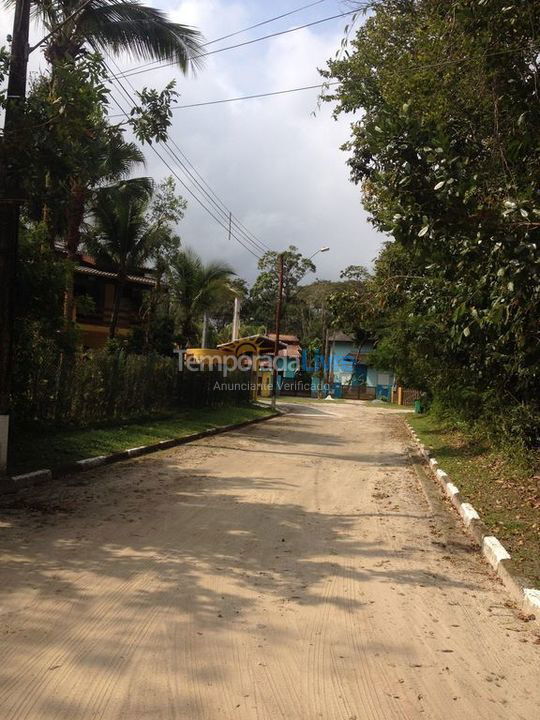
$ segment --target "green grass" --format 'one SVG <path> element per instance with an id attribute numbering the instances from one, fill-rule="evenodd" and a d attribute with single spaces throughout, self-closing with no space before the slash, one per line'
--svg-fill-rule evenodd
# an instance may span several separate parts
<path id="1" fill-rule="evenodd" d="M 396 409 L 407 412 L 413 412 L 413 406 L 409 405 L 400 405 L 397 403 L 380 401 L 382 402 L 374 402 L 375 407 L 381 408 L 380 407 L 392 409 Z"/>
<path id="2" fill-rule="evenodd" d="M 510 553 L 518 572 L 530 582 L 531 586 L 540 587 L 540 489 L 539 476 L 509 454 L 489 446 L 485 440 L 470 436 L 449 426 L 429 415 L 421 416 L 415 415 L 410 418 L 410 422 L 425 445 L 431 448 L 440 466 L 458 486 L 464 499 L 473 505 L 490 531 L 500 539 Z"/>
<path id="3" fill-rule="evenodd" d="M 215 409 L 190 409 L 178 414 L 156 417 L 86 428 L 68 429 L 14 428 L 11 450 L 10 467 L 11 475 L 43 468 L 55 468 L 77 460 L 111 453 L 168 439 L 178 438 L 212 428 L 240 422 L 268 415 L 269 411 L 263 408 L 247 406 L 243 407 L 226 407 Z"/>

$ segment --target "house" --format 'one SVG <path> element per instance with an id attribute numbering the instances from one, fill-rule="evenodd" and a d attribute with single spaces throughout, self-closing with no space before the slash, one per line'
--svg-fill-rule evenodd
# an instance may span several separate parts
<path id="1" fill-rule="evenodd" d="M 278 368 L 280 376 L 284 379 L 294 379 L 296 374 L 301 368 L 301 350 L 299 338 L 294 335 L 280 335 L 280 342 L 285 344 L 285 348 L 280 350 L 278 354 L 278 358 L 283 358 L 280 362 Z M 274 342 L 276 337 L 275 333 L 269 333 L 268 338 Z"/>
<path id="2" fill-rule="evenodd" d="M 92 307 L 85 307 L 84 303 L 79 302 L 79 307 L 76 311 L 76 321 L 82 337 L 82 345 L 86 348 L 102 348 L 107 342 L 114 303 L 116 284 L 116 273 L 99 268 L 94 258 L 81 254 L 74 270 L 74 292 L 76 300 L 85 297 L 90 298 Z M 126 338 L 134 328 L 143 324 L 142 309 L 144 293 L 155 287 L 155 280 L 142 272 L 135 275 L 129 275 L 122 297 L 116 334 L 120 338 Z"/>
<path id="3" fill-rule="evenodd" d="M 370 397 L 385 397 L 390 400 L 394 379 L 393 373 L 386 370 L 381 370 L 370 364 L 369 354 L 374 348 L 374 339 L 367 339 L 359 348 L 353 336 L 340 331 L 330 331 L 328 338 L 328 365 L 326 376 L 331 392 L 333 384 L 337 384 L 344 396 L 353 398 Z M 320 380 L 314 378 L 315 389 L 317 392 Z M 334 392 L 339 392 L 337 387 Z"/>
<path id="4" fill-rule="evenodd" d="M 273 358 L 275 347 L 275 334 L 273 337 L 262 335 L 254 335 L 223 343 L 218 346 L 218 350 L 238 357 L 247 356 L 251 356 L 254 362 L 254 372 L 256 379 L 254 386 L 254 391 L 253 400 L 259 395 L 263 397 L 270 397 L 271 393 L 273 377 L 272 356 Z M 278 353 L 280 354 L 287 350 L 287 345 L 280 339 Z"/>
<path id="5" fill-rule="evenodd" d="M 305 369 L 299 338 L 295 335 L 280 335 L 280 340 L 285 344 L 285 348 L 278 353 L 278 391 L 280 395 L 293 395 L 291 396 L 304 395 L 309 396 L 311 393 L 311 385 L 309 380 L 307 381 L 298 376 L 299 372 Z M 275 334 L 269 334 L 270 339 L 275 340 Z"/>

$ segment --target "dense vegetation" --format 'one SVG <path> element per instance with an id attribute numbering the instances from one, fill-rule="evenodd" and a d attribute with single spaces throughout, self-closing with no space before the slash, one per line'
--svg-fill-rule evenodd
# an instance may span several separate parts
<path id="1" fill-rule="evenodd" d="M 539 432 L 540 198 L 540 98 L 539 94 L 540 4 L 534 0 L 388 0 L 377 2 L 345 52 L 330 61 L 323 75 L 339 85 L 326 99 L 336 103 L 335 114 L 355 114 L 347 146 L 352 179 L 362 186 L 364 204 L 375 226 L 392 237 L 381 252 L 373 275 L 355 296 L 358 324 L 378 333 L 377 363 L 395 369 L 405 383 L 424 389 L 439 409 L 518 448 L 536 446 Z"/>

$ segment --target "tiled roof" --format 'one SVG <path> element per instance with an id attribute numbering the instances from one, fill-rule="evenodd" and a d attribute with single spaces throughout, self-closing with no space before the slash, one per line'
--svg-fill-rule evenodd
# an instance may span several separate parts
<path id="1" fill-rule="evenodd" d="M 299 338 L 295 335 L 280 334 L 280 340 L 286 343 L 297 344 L 299 344 Z M 268 337 L 271 339 L 275 340 L 275 333 L 268 333 Z"/>
<path id="2" fill-rule="evenodd" d="M 76 273 L 106 278 L 115 279 L 117 278 L 117 274 L 113 272 L 109 272 L 92 267 L 82 265 L 78 265 L 75 269 Z M 155 280 L 151 278 L 142 276 L 128 275 L 127 280 L 135 284 L 139 284 L 153 286 L 156 284 Z"/>
<path id="3" fill-rule="evenodd" d="M 249 345 L 258 346 L 260 353 L 273 353 L 275 342 L 271 340 L 268 336 L 258 334 L 240 338 L 234 341 L 229 341 L 225 343 L 218 344 L 217 348 L 227 351 L 236 351 L 236 349 L 244 345 Z M 281 348 L 285 349 L 286 347 L 285 343 L 281 342 L 279 344 Z"/>
<path id="4" fill-rule="evenodd" d="M 335 331 L 329 333 L 329 342 L 354 342 L 354 339 L 352 335 L 349 335 L 341 331 Z"/>

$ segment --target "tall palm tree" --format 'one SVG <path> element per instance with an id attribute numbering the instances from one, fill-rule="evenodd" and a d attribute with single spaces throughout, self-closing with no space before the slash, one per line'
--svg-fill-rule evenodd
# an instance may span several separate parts
<path id="1" fill-rule="evenodd" d="M 223 287 L 235 273 L 227 263 L 216 261 L 205 264 L 193 250 L 187 248 L 181 250 L 171 259 L 168 276 L 171 293 L 177 308 L 178 322 L 178 328 L 181 342 L 185 345 L 196 343 L 198 336 L 197 322 L 207 310 L 211 308 L 222 295 Z"/>
<path id="2" fill-rule="evenodd" d="M 79 166 L 79 172 L 69 177 L 69 194 L 67 200 L 65 214 L 65 234 L 64 241 L 68 262 L 75 263 L 81 242 L 81 227 L 93 191 L 107 183 L 114 183 L 129 175 L 135 165 L 144 163 L 144 155 L 134 143 L 124 141 L 120 134 L 108 133 L 105 138 L 107 142 L 100 140 L 94 143 L 95 150 Z M 64 316 L 69 327 L 73 321 L 75 314 L 73 270 L 70 264 L 66 273 L 66 285 L 64 301 Z"/>
<path id="3" fill-rule="evenodd" d="M 115 54 L 126 53 L 138 60 L 174 60 L 185 74 L 190 66 L 197 67 L 200 61 L 195 57 L 201 54 L 201 35 L 196 29 L 182 24 L 170 22 L 161 10 L 140 4 L 137 0 L 61 0 L 55 3 L 48 0 L 35 0 L 33 13 L 49 31 L 59 28 L 49 39 L 46 49 L 46 57 L 51 64 L 77 58 L 87 46 L 102 51 L 109 51 Z"/>
<path id="4" fill-rule="evenodd" d="M 45 48 L 45 57 L 51 65 L 50 96 L 52 100 L 62 96 L 58 67 L 70 67 L 89 49 L 117 54 L 125 53 L 138 60 L 174 60 L 183 73 L 200 65 L 197 56 L 201 54 L 201 34 L 194 28 L 169 21 L 163 12 L 133 0 L 36 0 L 33 5 L 33 14 L 51 33 Z M 85 133 L 78 129 L 72 140 L 75 148 L 81 145 L 78 166 L 63 177 L 54 179 L 46 171 L 46 187 L 59 185 L 67 195 L 65 215 L 61 220 L 63 241 L 66 247 L 68 259 L 74 261 L 79 247 L 81 227 L 90 190 L 100 181 L 112 182 L 128 174 L 129 166 L 142 161 L 142 155 L 133 144 L 123 142 L 120 137 L 111 139 L 114 129 L 105 130 L 106 122 L 105 117 Z M 74 315 L 73 276 L 68 269 L 65 298 L 64 313 L 68 326 L 72 323 Z M 55 235 L 50 209 L 45 202 L 43 209 L 43 218 L 49 231 L 49 240 L 53 245 Z M 93 156 L 98 150 L 100 133 L 106 152 L 102 162 Z M 67 105 L 66 113 L 73 109 Z"/>
<path id="5" fill-rule="evenodd" d="M 137 178 L 124 181 L 98 191 L 91 212 L 92 224 L 90 238 L 86 241 L 89 248 L 101 262 L 115 268 L 117 274 L 114 304 L 109 329 L 109 338 L 115 338 L 121 302 L 128 275 L 140 269 L 155 252 L 163 233 L 163 227 L 148 223 L 147 215 L 153 192 L 153 182 L 148 178 Z"/>

